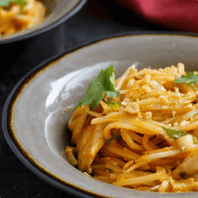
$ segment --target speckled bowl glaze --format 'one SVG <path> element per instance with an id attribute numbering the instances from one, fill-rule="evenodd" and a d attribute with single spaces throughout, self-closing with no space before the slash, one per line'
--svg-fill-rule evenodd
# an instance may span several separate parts
<path id="1" fill-rule="evenodd" d="M 138 69 L 149 66 L 153 68 L 165 67 L 180 62 L 185 63 L 187 71 L 198 70 L 198 37 L 194 36 L 167 34 L 156 34 L 136 35 L 124 34 L 100 39 L 96 41 L 87 43 L 80 47 L 71 50 L 52 58 L 38 66 L 24 77 L 18 83 L 10 94 L 4 106 L 2 120 L 3 129 L 6 140 L 13 151 L 23 164 L 39 177 L 54 186 L 79 197 L 93 197 L 97 196 L 102 197 L 161 198 L 198 198 L 198 193 L 181 193 L 177 194 L 169 193 L 163 194 L 133 190 L 119 187 L 98 181 L 81 172 L 70 164 L 64 152 L 65 146 L 70 144 L 70 134 L 66 127 L 67 121 L 73 110 L 64 111 L 65 107 L 73 108 L 80 100 L 83 96 L 88 84 L 98 75 L 99 71 L 113 64 L 116 72 L 116 77 L 120 76 L 124 70 L 135 62 L 139 61 Z"/>
<path id="2" fill-rule="evenodd" d="M 87 1 L 88 0 L 41 0 L 41 1 L 45 6 L 47 9 L 47 14 L 44 20 L 39 24 L 32 28 L 27 29 L 16 33 L 11 35 L 0 37 L 0 44 L 3 44 L 10 43 L 32 37 L 45 32 L 53 28 L 54 28 L 64 22 L 79 11 Z"/>

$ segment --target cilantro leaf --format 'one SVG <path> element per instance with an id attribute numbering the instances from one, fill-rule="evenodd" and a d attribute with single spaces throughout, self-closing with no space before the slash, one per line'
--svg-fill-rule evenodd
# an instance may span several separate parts
<path id="1" fill-rule="evenodd" d="M 78 107 L 83 106 L 89 104 L 91 104 L 91 107 L 96 108 L 99 103 L 104 96 L 107 95 L 110 97 L 117 97 L 119 96 L 119 92 L 115 90 L 114 81 L 115 83 L 115 71 L 113 65 L 109 65 L 111 66 L 105 70 L 101 70 L 97 78 L 92 81 L 89 85 L 84 97 L 78 104 L 74 109 L 74 110 Z"/>
<path id="2" fill-rule="evenodd" d="M 107 95 L 110 97 L 119 97 L 119 92 L 117 91 L 107 91 L 106 94 Z"/>
<path id="3" fill-rule="evenodd" d="M 108 108 L 109 107 L 113 109 L 118 110 L 119 108 L 119 104 L 117 102 L 113 101 L 113 99 L 112 98 L 108 98 L 107 101 Z"/>
<path id="4" fill-rule="evenodd" d="M 175 139 L 177 139 L 183 136 L 188 135 L 193 135 L 191 134 L 186 132 L 173 129 L 171 129 L 167 127 L 161 126 L 166 132 L 169 136 Z M 193 142 L 194 144 L 198 144 L 198 142 L 193 136 Z"/>
<path id="5" fill-rule="evenodd" d="M 24 6 L 28 3 L 24 0 L 14 0 L 15 3 L 20 5 Z"/>
<path id="6" fill-rule="evenodd" d="M 3 6 L 4 7 L 9 5 L 11 1 L 12 0 L 0 0 L 0 6 Z"/>
<path id="7" fill-rule="evenodd" d="M 24 6 L 28 3 L 24 0 L 0 0 L 0 6 L 4 7 L 9 5 L 11 2 L 12 1 L 19 5 Z"/>
<path id="8" fill-rule="evenodd" d="M 182 75 L 181 77 L 174 81 L 174 83 L 187 83 L 187 85 L 196 84 L 198 81 L 198 74 L 195 75 L 193 72 L 186 72 L 186 75 Z"/>

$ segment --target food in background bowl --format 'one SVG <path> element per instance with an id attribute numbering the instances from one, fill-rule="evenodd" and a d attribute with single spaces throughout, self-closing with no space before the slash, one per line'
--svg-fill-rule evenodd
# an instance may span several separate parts
<path id="1" fill-rule="evenodd" d="M 145 68 L 139 71 L 133 66 L 128 68 L 122 76 L 115 81 L 114 76 L 114 69 L 112 65 L 104 71 L 102 70 L 99 75 L 89 86 L 84 97 L 75 108 L 68 122 L 68 127 L 72 132 L 72 137 L 71 142 L 76 146 L 67 146 L 65 151 L 72 164 L 82 171 L 101 181 L 127 188 L 157 192 L 189 192 L 198 190 L 198 106 L 197 101 L 198 89 L 198 76 L 197 72 L 185 72 L 184 64 L 178 63 L 177 67 L 173 66 L 167 67 L 163 69 L 155 69 Z"/>
<path id="2" fill-rule="evenodd" d="M 46 14 L 46 9 L 44 5 L 40 1 L 34 0 L 13 0 L 11 1 L 2 1 L 0 5 L 0 36 L 4 36 L 13 34 L 19 31 L 33 27 L 40 23 L 44 18 Z"/>

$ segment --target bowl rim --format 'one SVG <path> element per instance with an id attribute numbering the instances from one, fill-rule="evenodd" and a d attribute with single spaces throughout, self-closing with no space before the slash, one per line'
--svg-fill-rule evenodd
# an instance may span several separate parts
<path id="1" fill-rule="evenodd" d="M 198 34 L 196 33 L 176 32 L 172 31 L 166 32 L 154 32 L 152 31 L 142 32 L 136 31 L 138 32 L 124 32 L 106 36 L 101 36 L 93 40 L 86 42 L 74 47 L 67 49 L 60 53 L 42 62 L 30 71 L 19 80 L 11 91 L 6 100 L 3 107 L 1 120 L 2 124 L 3 133 L 4 137 L 10 148 L 18 159 L 22 162 L 22 164 L 28 168 L 33 173 L 44 181 L 53 186 L 63 191 L 75 196 L 82 197 L 104 197 L 96 194 L 94 192 L 90 192 L 73 185 L 66 181 L 62 181 L 44 169 L 40 168 L 38 164 L 31 160 L 20 145 L 17 145 L 17 142 L 12 135 L 10 123 L 11 119 L 11 109 L 14 102 L 25 84 L 40 71 L 48 67 L 50 67 L 50 63 L 59 59 L 63 56 L 67 54 L 67 55 L 73 53 L 78 50 L 90 45 L 93 45 L 99 42 L 111 39 L 112 38 L 118 38 L 136 36 L 187 36 L 191 38 L 198 38 Z"/>
<path id="2" fill-rule="evenodd" d="M 58 26 L 67 20 L 74 15 L 80 11 L 87 2 L 89 0 L 78 0 L 81 2 L 78 2 L 74 8 L 67 13 L 61 18 L 54 22 L 53 24 L 49 25 L 48 26 L 38 30 L 38 31 L 31 32 L 27 34 L 22 35 L 11 38 L 10 39 L 8 38 L 4 40 L 0 41 L 0 45 L 13 43 L 19 41 L 23 40 L 36 36 L 40 34 L 42 34 Z"/>

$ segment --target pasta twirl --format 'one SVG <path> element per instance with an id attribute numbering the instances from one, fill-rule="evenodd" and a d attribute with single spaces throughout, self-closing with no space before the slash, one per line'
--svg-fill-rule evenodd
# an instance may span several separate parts
<path id="1" fill-rule="evenodd" d="M 185 83 L 175 83 L 175 79 L 179 78 L 185 74 L 185 69 L 184 64 L 178 62 L 178 65 L 157 69 L 153 69 L 145 68 L 139 71 L 133 67 L 129 67 L 123 75 L 115 81 L 115 87 L 120 90 L 119 98 L 113 98 L 120 105 L 117 110 L 111 108 L 102 100 L 96 109 L 92 109 L 89 105 L 77 108 L 73 113 L 68 123 L 68 127 L 72 132 L 72 142 L 76 147 L 66 147 L 66 154 L 75 166 L 77 162 L 78 169 L 89 174 L 96 179 L 115 185 L 133 189 L 160 192 L 189 192 L 198 190 L 198 131 L 198 106 L 197 102 L 198 88 L 197 84 L 190 86 Z M 169 128 L 170 132 L 179 131 L 180 136 L 176 137 L 178 134 L 171 135 L 166 132 L 165 128 Z"/>

